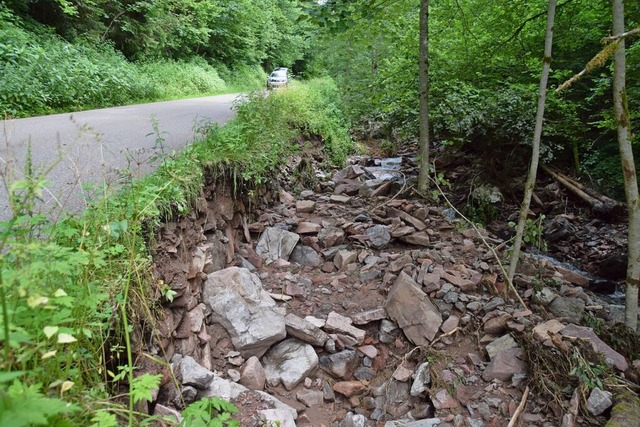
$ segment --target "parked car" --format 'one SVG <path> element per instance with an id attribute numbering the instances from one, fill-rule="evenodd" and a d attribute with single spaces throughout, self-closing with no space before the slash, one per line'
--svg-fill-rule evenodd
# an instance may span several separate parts
<path id="1" fill-rule="evenodd" d="M 288 69 L 284 67 L 278 67 L 271 73 L 267 79 L 267 88 L 269 89 L 286 86 L 289 82 L 289 76 Z"/>

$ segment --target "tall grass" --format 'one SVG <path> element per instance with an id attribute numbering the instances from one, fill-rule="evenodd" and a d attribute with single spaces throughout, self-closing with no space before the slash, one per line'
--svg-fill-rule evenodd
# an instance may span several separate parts
<path id="1" fill-rule="evenodd" d="M 201 193 L 206 173 L 223 168 L 242 181 L 255 184 L 263 182 L 283 165 L 299 148 L 305 133 L 325 141 L 325 147 L 337 162 L 350 147 L 346 124 L 341 116 L 334 85 L 328 79 L 304 85 L 298 84 L 267 96 L 255 93 L 238 106 L 238 116 L 226 126 L 210 128 L 204 138 L 179 154 L 164 155 L 156 172 L 142 179 L 128 182 L 116 196 L 94 201 L 95 205 L 78 217 L 70 217 L 53 224 L 35 213 L 35 202 L 45 183 L 45 177 L 27 172 L 25 180 L 10 184 L 14 213 L 10 220 L 0 223 L 0 421 L 0 427 L 16 427 L 32 425 L 90 425 L 95 426 L 140 425 L 151 418 L 135 411 L 133 405 L 150 399 L 160 380 L 160 376 L 136 374 L 134 363 L 138 349 L 140 325 L 144 324 L 153 338 L 154 315 L 168 289 L 153 279 L 151 257 L 147 245 L 156 227 L 169 217 L 188 213 Z"/>

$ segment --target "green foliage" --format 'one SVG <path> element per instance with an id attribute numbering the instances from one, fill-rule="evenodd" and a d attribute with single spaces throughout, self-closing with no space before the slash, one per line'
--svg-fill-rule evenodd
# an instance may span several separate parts
<path id="1" fill-rule="evenodd" d="M 226 426 L 231 427 L 235 427 L 239 426 L 238 422 L 230 418 L 238 409 L 229 402 L 219 398 L 214 397 L 199 400 L 189 405 L 182 413 L 183 419 L 179 426 L 184 427 L 221 427 Z"/>
<path id="2" fill-rule="evenodd" d="M 534 248 L 539 252 L 546 252 L 547 248 L 547 244 L 543 237 L 544 221 L 546 217 L 545 215 L 541 215 L 536 219 L 526 218 L 523 236 L 523 242 L 528 245 Z M 517 226 L 517 222 L 509 221 L 508 226 L 515 230 Z"/>
<path id="3" fill-rule="evenodd" d="M 0 387 L 0 427 L 21 427 L 36 426 L 62 425 L 64 424 L 55 424 L 60 415 L 70 414 L 79 410 L 78 406 L 68 404 L 60 399 L 47 397 L 41 392 L 42 384 L 35 384 L 28 386 L 16 380 L 8 388 Z"/>
<path id="4" fill-rule="evenodd" d="M 312 80 L 306 85 L 292 83 L 287 89 L 276 91 L 268 96 L 260 92 L 250 94 L 236 106 L 237 118 L 222 129 L 216 131 L 209 135 L 206 141 L 212 157 L 221 161 L 240 164 L 243 179 L 260 183 L 268 173 L 273 173 L 284 163 L 289 156 L 300 148 L 294 142 L 305 137 L 320 137 L 324 143 L 324 148 L 329 158 L 337 164 L 343 163 L 352 147 L 352 142 L 348 132 L 348 124 L 342 113 L 341 106 L 335 85 L 328 79 Z"/>

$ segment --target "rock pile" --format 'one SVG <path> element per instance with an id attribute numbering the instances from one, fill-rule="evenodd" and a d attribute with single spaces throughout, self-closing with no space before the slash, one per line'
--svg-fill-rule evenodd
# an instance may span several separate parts
<path id="1" fill-rule="evenodd" d="M 160 338 L 152 351 L 172 362 L 153 407 L 158 414 L 171 414 L 178 419 L 184 406 L 198 398 L 216 396 L 231 400 L 240 408 L 241 425 L 252 426 L 274 420 L 285 426 L 504 426 L 515 413 L 530 373 L 520 338 L 529 333 L 549 347 L 567 345 L 576 340 L 585 340 L 615 369 L 626 372 L 629 362 L 599 339 L 592 330 L 579 325 L 585 312 L 600 317 L 608 315 L 608 306 L 587 292 L 558 267 L 533 258 L 523 263 L 516 285 L 529 307 L 522 307 L 510 299 L 496 262 L 475 231 L 461 227 L 437 209 L 406 199 L 399 192 L 407 183 L 376 178 L 357 162 L 327 178 L 312 190 L 302 190 L 296 198 L 283 190 L 274 202 L 249 213 L 246 203 L 232 198 L 227 187 L 211 184 L 192 215 L 160 229 L 155 257 L 158 280 L 175 291 L 174 299 L 163 303 L 164 320 L 158 327 Z M 530 395 L 520 420 L 527 426 L 580 425 L 581 416 L 538 396 Z M 589 401 L 593 416 L 603 414 L 613 402 L 601 389 Z M 179 382 L 169 380 L 172 371 Z"/>

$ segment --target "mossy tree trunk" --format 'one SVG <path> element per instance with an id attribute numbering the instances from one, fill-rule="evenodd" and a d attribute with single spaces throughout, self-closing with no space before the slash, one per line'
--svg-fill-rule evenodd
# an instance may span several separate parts
<path id="1" fill-rule="evenodd" d="M 614 110 L 617 126 L 618 141 L 624 179 L 625 192 L 628 210 L 628 263 L 626 283 L 626 298 L 625 325 L 636 331 L 638 322 L 638 287 L 640 283 L 640 204 L 636 171 L 632 149 L 629 125 L 629 114 L 626 96 L 626 77 L 625 38 L 620 36 L 614 55 L 614 79 L 613 84 Z M 624 7 L 623 0 L 612 0 L 613 26 L 613 37 L 618 36 L 624 33 Z"/>
<path id="2" fill-rule="evenodd" d="M 542 73 L 540 81 L 536 119 L 532 144 L 532 155 L 529 172 L 524 191 L 524 198 L 520 210 L 518 223 L 516 229 L 516 235 L 510 261 L 508 274 L 510 283 L 512 284 L 520 254 L 523 235 L 530 204 L 535 185 L 539 161 L 540 145 L 542 131 L 547 85 L 551 61 L 553 32 L 553 27 L 557 0 L 549 0 L 548 8 Z"/>
<path id="3" fill-rule="evenodd" d="M 429 83 L 428 32 L 429 0 L 420 0 L 420 15 L 419 26 L 420 30 L 419 79 L 419 136 L 420 158 L 420 166 L 418 180 L 418 191 L 424 194 L 428 190 L 429 184 L 429 113 L 428 109 L 429 89 Z"/>

